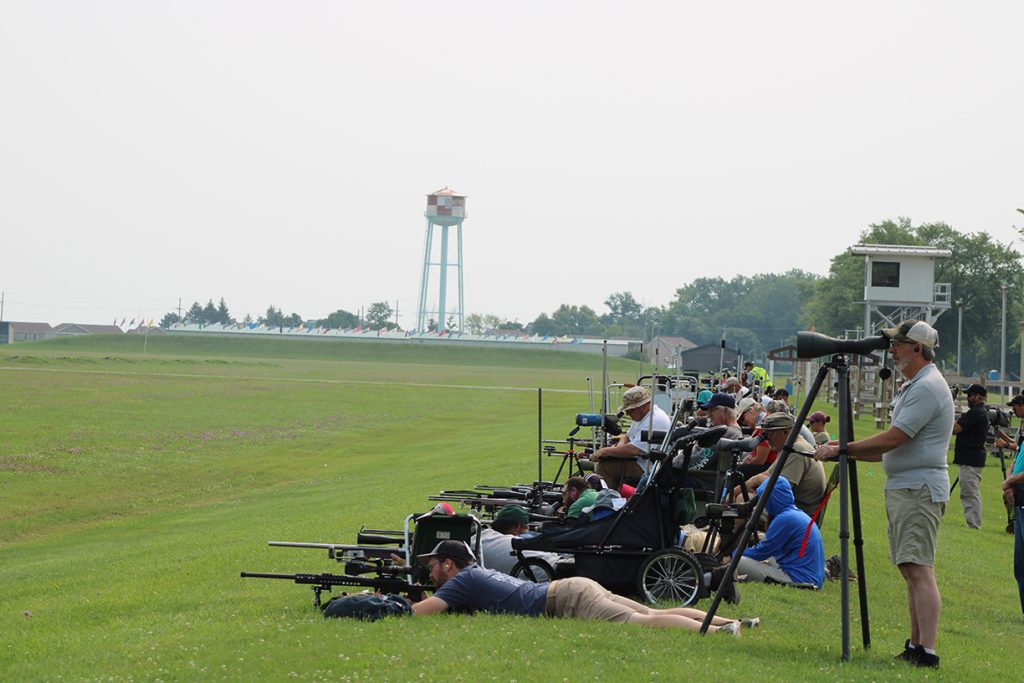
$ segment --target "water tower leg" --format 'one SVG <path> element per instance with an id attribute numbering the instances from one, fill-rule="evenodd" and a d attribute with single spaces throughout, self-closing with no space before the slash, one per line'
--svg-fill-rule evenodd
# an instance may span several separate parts
<path id="1" fill-rule="evenodd" d="M 463 260 L 462 225 L 460 221 L 457 227 L 458 274 L 458 330 L 461 334 L 464 330 L 464 301 L 463 278 Z"/>
<path id="2" fill-rule="evenodd" d="M 428 292 L 428 288 L 430 267 L 430 259 L 432 248 L 432 225 L 428 219 L 426 222 L 426 230 L 424 254 L 422 269 L 420 293 L 416 327 L 417 331 L 422 332 L 426 330 Z"/>
<path id="3" fill-rule="evenodd" d="M 446 330 L 446 283 L 448 267 L 448 226 L 442 226 L 441 231 L 440 268 L 439 293 L 438 324 L 438 332 Z"/>

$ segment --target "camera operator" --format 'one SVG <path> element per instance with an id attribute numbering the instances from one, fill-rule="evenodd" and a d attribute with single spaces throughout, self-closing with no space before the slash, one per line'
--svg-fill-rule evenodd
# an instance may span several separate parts
<path id="1" fill-rule="evenodd" d="M 631 424 L 626 434 L 620 435 L 616 444 L 598 449 L 590 457 L 591 462 L 596 463 L 596 473 L 605 480 L 610 488 L 619 490 L 625 478 L 637 480 L 647 472 L 649 465 L 648 460 L 638 457 L 650 452 L 650 445 L 641 439 L 641 432 L 646 430 L 666 432 L 670 429 L 671 419 L 661 408 L 653 404 L 649 393 L 645 387 L 635 386 L 624 392 L 619 412 L 625 412 L 630 418 Z"/>
<path id="2" fill-rule="evenodd" d="M 953 464 L 958 465 L 959 472 L 960 494 L 965 520 L 968 528 L 981 529 L 982 507 L 980 484 L 986 461 L 985 441 L 989 425 L 989 418 L 986 406 L 987 390 L 981 384 L 971 384 L 967 390 L 967 399 L 969 410 L 962 414 L 953 425 L 953 434 L 955 435 Z"/>
<path id="3" fill-rule="evenodd" d="M 896 657 L 915 666 L 939 667 L 939 660 L 935 648 L 941 601 L 934 572 L 938 527 L 949 497 L 947 456 L 954 415 L 952 395 L 943 377 L 933 362 L 939 334 L 928 323 L 908 319 L 897 327 L 881 330 L 889 340 L 893 364 L 906 380 L 894 398 L 891 426 L 888 430 L 848 444 L 848 457 L 869 462 L 882 461 L 886 475 L 885 494 L 891 562 L 897 566 L 907 586 L 911 632 L 903 651 Z M 815 458 L 830 461 L 838 457 L 839 447 L 836 443 L 817 447 Z"/>
<path id="4" fill-rule="evenodd" d="M 780 475 L 764 508 L 769 518 L 766 534 L 761 542 L 745 550 L 736 568 L 737 575 L 746 575 L 748 581 L 775 582 L 787 585 L 799 583 L 814 584 L 818 589 L 823 586 L 825 574 L 825 561 L 822 537 L 817 526 L 806 513 L 796 507 L 793 492 L 788 480 Z M 756 490 L 757 495 L 762 495 L 768 481 L 762 481 Z"/>

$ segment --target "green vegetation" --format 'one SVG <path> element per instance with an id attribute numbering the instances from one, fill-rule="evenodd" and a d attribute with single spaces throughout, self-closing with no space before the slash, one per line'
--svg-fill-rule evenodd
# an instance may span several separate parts
<path id="1" fill-rule="evenodd" d="M 887 562 L 879 467 L 860 469 L 874 645 L 867 653 L 856 646 L 851 663 L 839 664 L 839 590 L 835 583 L 816 594 L 763 586 L 744 587 L 741 607 L 722 606 L 724 615 L 761 615 L 765 625 L 739 640 L 597 623 L 484 616 L 394 620 L 371 624 L 322 620 L 312 608 L 310 591 L 286 582 L 241 580 L 239 571 L 331 571 L 337 569 L 320 551 L 267 548 L 266 540 L 353 541 L 359 526 L 397 527 L 405 515 L 429 508 L 428 495 L 440 489 L 533 480 L 536 469 L 536 386 L 561 390 L 544 393 L 545 437 L 565 436 L 575 412 L 586 409 L 585 378 L 600 376 L 600 357 L 585 354 L 311 341 L 151 336 L 144 356 L 141 337 L 83 338 L 5 348 L 0 354 L 4 432 L 0 457 L 0 680 L 540 680 L 728 680 L 752 677 L 768 681 L 916 678 L 975 680 L 997 676 L 1014 663 L 1009 649 L 1022 628 L 1011 571 L 1012 538 L 1002 532 L 994 465 L 985 473 L 985 530 L 967 533 L 958 501 L 951 502 L 942 530 L 938 573 L 946 604 L 940 635 L 941 672 L 915 672 L 890 662 L 906 636 L 903 585 Z M 836 500 L 824 529 L 828 552 L 838 552 Z M 613 378 L 633 379 L 637 364 L 615 360 Z"/>

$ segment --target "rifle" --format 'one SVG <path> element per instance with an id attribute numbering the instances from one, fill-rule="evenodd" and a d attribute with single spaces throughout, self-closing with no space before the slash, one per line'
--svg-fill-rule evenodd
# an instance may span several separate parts
<path id="1" fill-rule="evenodd" d="M 349 575 L 300 573 L 296 574 L 286 574 L 241 572 L 241 578 L 255 578 L 289 580 L 301 585 L 310 585 L 314 593 L 313 607 L 319 607 L 321 603 L 321 591 L 331 592 L 333 586 L 348 586 L 370 588 L 382 593 L 405 593 L 413 603 L 422 600 L 424 592 L 434 590 L 434 586 L 412 583 L 408 577 L 400 578 L 399 574 L 412 569 L 408 567 L 392 570 L 371 578 Z"/>

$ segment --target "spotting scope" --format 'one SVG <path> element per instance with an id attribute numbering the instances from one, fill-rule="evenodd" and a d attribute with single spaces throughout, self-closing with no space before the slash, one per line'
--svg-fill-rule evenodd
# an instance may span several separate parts
<path id="1" fill-rule="evenodd" d="M 846 340 L 834 338 L 818 333 L 800 330 L 797 334 L 797 358 L 807 359 L 838 354 L 853 354 L 868 355 L 875 351 L 886 349 L 891 341 L 884 336 L 873 336 L 852 340 Z"/>

